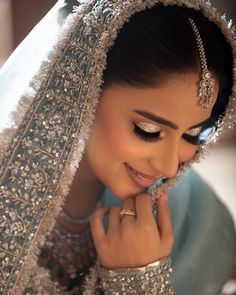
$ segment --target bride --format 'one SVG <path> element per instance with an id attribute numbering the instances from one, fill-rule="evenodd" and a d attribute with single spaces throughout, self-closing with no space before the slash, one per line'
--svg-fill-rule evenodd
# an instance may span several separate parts
<path id="1" fill-rule="evenodd" d="M 209 186 L 192 170 L 185 171 L 196 161 L 235 124 L 235 37 L 232 28 L 207 1 L 104 0 L 79 1 L 73 13 L 66 17 L 64 3 L 60 0 L 10 58 L 0 73 L 0 87 L 2 95 L 2 110 L 0 173 L 1 180 L 0 219 L 0 294 L 190 294 L 217 295 L 232 271 L 236 243 L 235 230 L 229 213 Z M 9 126 L 9 119 L 13 116 L 14 122 Z"/>

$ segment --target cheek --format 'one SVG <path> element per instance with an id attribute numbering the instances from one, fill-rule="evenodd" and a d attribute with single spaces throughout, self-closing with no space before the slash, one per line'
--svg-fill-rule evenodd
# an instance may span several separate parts
<path id="1" fill-rule="evenodd" d="M 185 162 L 189 160 L 194 157 L 195 154 L 197 150 L 197 146 L 189 144 L 184 142 L 181 146 L 179 158 L 179 162 Z"/>
<path id="2" fill-rule="evenodd" d="M 89 139 L 88 143 L 88 147 L 92 156 L 97 158 L 97 161 L 102 162 L 107 161 L 110 166 L 111 162 L 113 165 L 125 162 L 136 157 L 137 153 L 137 149 L 135 149 L 136 143 L 135 145 L 134 135 L 132 131 L 132 124 L 123 120 L 117 120 L 114 118 L 105 118 L 97 121 L 94 125 L 93 130 Z"/>

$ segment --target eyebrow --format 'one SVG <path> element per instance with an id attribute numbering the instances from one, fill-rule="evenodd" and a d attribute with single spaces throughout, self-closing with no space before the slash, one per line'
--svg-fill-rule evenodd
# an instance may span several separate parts
<path id="1" fill-rule="evenodd" d="M 133 110 L 133 112 L 134 112 L 153 121 L 158 123 L 169 127 L 175 130 L 178 130 L 179 128 L 179 126 L 172 122 L 164 118 L 157 116 L 150 112 L 148 112 L 144 110 Z M 211 117 L 210 117 L 205 120 L 189 128 L 188 130 L 190 129 L 194 129 L 198 127 L 200 127 L 204 125 L 210 121 L 211 119 Z"/>

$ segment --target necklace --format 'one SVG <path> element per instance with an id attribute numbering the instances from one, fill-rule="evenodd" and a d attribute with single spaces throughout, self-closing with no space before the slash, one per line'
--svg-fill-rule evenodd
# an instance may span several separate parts
<path id="1" fill-rule="evenodd" d="M 60 215 L 64 217 L 67 221 L 74 224 L 81 225 L 89 223 L 89 222 L 91 218 L 91 217 L 97 208 L 101 207 L 102 203 L 103 202 L 99 201 L 96 206 L 94 210 L 89 214 L 90 215 L 84 218 L 75 218 L 71 216 L 68 212 L 66 212 L 64 208 L 61 208 Z"/>

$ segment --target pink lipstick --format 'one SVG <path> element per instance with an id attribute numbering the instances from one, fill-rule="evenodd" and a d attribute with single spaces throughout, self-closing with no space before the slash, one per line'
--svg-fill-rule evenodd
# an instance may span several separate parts
<path id="1" fill-rule="evenodd" d="M 140 187 L 145 188 L 146 188 L 152 185 L 156 182 L 158 178 L 150 176 L 138 171 L 135 169 L 131 167 L 126 163 L 125 163 L 128 173 L 133 182 Z"/>

